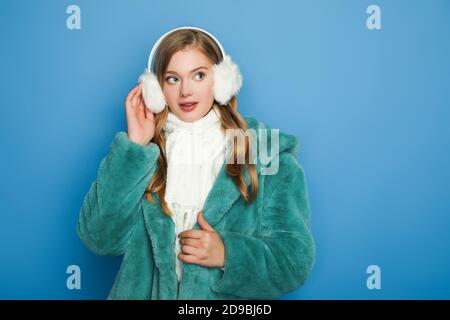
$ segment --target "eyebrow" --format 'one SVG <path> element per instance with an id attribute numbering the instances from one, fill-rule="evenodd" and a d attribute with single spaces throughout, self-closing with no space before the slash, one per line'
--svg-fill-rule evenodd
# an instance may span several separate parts
<path id="1" fill-rule="evenodd" d="M 190 71 L 190 73 L 192 73 L 198 70 L 203 69 L 207 69 L 208 71 L 208 68 L 204 66 L 199 66 L 201 67 L 198 67 Z M 169 73 L 177 74 L 178 76 L 178 73 L 174 71 L 166 71 L 166 74 Z"/>

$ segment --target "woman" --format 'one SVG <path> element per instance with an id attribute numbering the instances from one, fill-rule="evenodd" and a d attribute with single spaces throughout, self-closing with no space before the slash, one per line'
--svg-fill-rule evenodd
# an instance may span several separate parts
<path id="1" fill-rule="evenodd" d="M 165 104 L 160 112 L 153 114 L 152 108 L 142 94 L 142 82 L 130 91 L 126 99 L 127 132 L 117 133 L 81 208 L 77 231 L 83 242 L 95 253 L 105 255 L 125 255 L 108 299 L 275 299 L 296 289 L 304 283 L 314 264 L 315 248 L 310 229 L 310 210 L 304 173 L 296 158 L 298 151 L 297 139 L 293 136 L 281 133 L 274 138 L 266 133 L 269 128 L 264 124 L 250 117 L 242 117 L 237 110 L 237 96 L 232 96 L 226 103 L 218 102 L 216 66 L 225 59 L 221 44 L 203 29 L 184 27 L 168 32 L 158 45 L 153 70 L 164 96 Z M 274 142 L 270 162 L 254 161 L 254 149 L 266 141 L 268 135 Z M 274 164 L 278 167 L 275 174 L 267 174 L 268 168 Z M 256 140 L 245 132 L 258 132 Z M 237 160 L 244 158 L 245 164 Z"/>

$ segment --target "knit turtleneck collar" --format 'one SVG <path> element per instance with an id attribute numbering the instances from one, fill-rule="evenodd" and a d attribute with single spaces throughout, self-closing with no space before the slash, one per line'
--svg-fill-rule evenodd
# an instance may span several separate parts
<path id="1" fill-rule="evenodd" d="M 212 129 L 216 129 L 221 124 L 220 119 L 220 114 L 218 110 L 219 107 L 215 104 L 210 111 L 202 118 L 194 122 L 186 122 L 177 117 L 174 113 L 170 112 L 169 111 L 167 119 L 163 127 L 164 134 L 169 134 L 175 131 L 181 130 L 193 134 L 202 134 Z"/>
<path id="2" fill-rule="evenodd" d="M 202 118 L 197 121 L 190 123 L 182 121 L 173 114 L 169 113 L 168 118 L 163 128 L 166 140 L 165 144 L 167 163 L 167 171 L 165 199 L 169 206 L 174 203 L 185 206 L 195 207 L 196 210 L 200 210 L 213 183 L 218 172 L 222 166 L 225 160 L 226 151 L 225 134 L 221 128 L 220 114 L 218 109 L 220 106 L 214 105 L 212 109 Z"/>

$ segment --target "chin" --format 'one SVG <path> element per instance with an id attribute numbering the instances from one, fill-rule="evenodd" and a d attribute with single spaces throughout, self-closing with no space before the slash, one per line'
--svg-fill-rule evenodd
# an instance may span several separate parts
<path id="1" fill-rule="evenodd" d="M 200 119 L 201 117 L 202 116 L 196 113 L 198 112 L 192 111 L 194 112 L 189 112 L 187 113 L 180 110 L 177 115 L 179 119 L 185 122 L 194 122 Z"/>
<path id="2" fill-rule="evenodd" d="M 178 117 L 182 120 L 186 122 L 194 122 L 199 120 L 202 118 L 207 114 L 209 110 L 206 110 L 196 109 L 189 112 L 185 112 L 180 109 L 179 111 L 178 109 Z"/>

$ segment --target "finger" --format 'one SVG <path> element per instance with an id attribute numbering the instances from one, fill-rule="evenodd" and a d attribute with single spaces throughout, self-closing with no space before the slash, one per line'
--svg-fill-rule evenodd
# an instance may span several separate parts
<path id="1" fill-rule="evenodd" d="M 144 118 L 147 119 L 151 119 L 151 112 L 146 106 L 144 99 L 141 96 L 140 104 L 143 111 Z"/>
<path id="2" fill-rule="evenodd" d="M 133 106 L 137 106 L 140 98 L 141 98 L 141 93 L 140 95 L 141 91 L 139 86 L 137 90 L 136 90 L 134 95 L 132 99 L 132 104 Z"/>
<path id="3" fill-rule="evenodd" d="M 135 94 L 131 94 L 133 95 L 130 95 L 127 99 L 125 104 L 128 110 L 129 109 L 133 109 L 133 111 L 136 107 L 136 106 L 133 101 L 135 96 Z"/>
<path id="4" fill-rule="evenodd" d="M 137 86 L 133 88 L 128 94 L 126 98 L 127 101 L 131 101 L 131 100 L 134 96 L 136 92 L 137 91 L 139 86 Z"/>
<path id="5" fill-rule="evenodd" d="M 186 263 L 200 264 L 201 263 L 201 259 L 197 258 L 197 257 L 192 255 L 188 255 L 180 253 L 179 255 L 179 259 Z"/>
<path id="6" fill-rule="evenodd" d="M 139 119 L 140 120 L 144 120 L 145 118 L 145 109 L 141 104 L 138 104 L 137 108 L 136 106 L 136 112 L 137 116 Z"/>
<path id="7" fill-rule="evenodd" d="M 205 231 L 199 230 L 188 230 L 181 232 L 179 235 L 180 238 L 195 238 L 200 239 L 202 236 L 204 232 Z"/>
<path id="8" fill-rule="evenodd" d="M 132 98 L 134 98 L 138 96 L 139 96 L 139 95 L 141 91 L 142 86 L 139 83 L 133 90 L 132 94 Z"/>
<path id="9" fill-rule="evenodd" d="M 150 121 L 154 121 L 154 115 L 152 111 L 148 108 L 146 107 L 147 119 L 152 120 Z"/>
<path id="10" fill-rule="evenodd" d="M 144 111 L 144 115 L 145 117 L 147 116 L 146 112 L 146 108 L 144 100 L 142 96 L 142 94 L 139 98 L 138 104 L 140 109 L 142 109 Z"/>
<path id="11" fill-rule="evenodd" d="M 211 231 L 216 231 L 212 227 L 206 220 L 204 217 L 203 212 L 200 211 L 198 214 L 198 222 L 202 229 L 204 230 Z"/>
<path id="12" fill-rule="evenodd" d="M 144 101 L 142 94 L 139 101 L 139 103 L 140 105 L 144 111 L 144 115 L 146 119 L 150 118 L 150 114 L 149 114 L 150 112 L 148 108 L 146 107 L 145 100 Z"/>
<path id="13" fill-rule="evenodd" d="M 182 245 L 186 245 L 191 246 L 197 248 L 201 248 L 201 243 L 199 239 L 189 238 L 184 238 L 180 240 L 180 244 Z"/>
<path id="14" fill-rule="evenodd" d="M 202 258 L 202 253 L 200 249 L 191 246 L 183 245 L 185 246 L 181 246 L 181 251 L 184 255 L 185 254 L 193 255 L 199 258 Z"/>
<path id="15" fill-rule="evenodd" d="M 137 90 L 138 88 L 138 86 L 136 86 L 131 90 L 130 91 L 127 96 L 128 97 L 132 97 Z"/>

